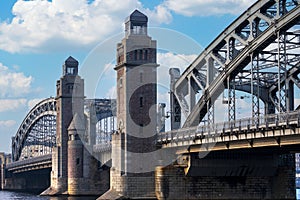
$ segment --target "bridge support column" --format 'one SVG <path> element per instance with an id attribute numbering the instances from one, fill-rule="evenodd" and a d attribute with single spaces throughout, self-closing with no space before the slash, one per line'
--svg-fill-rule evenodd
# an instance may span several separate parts
<path id="1" fill-rule="evenodd" d="M 181 165 L 176 165 L 164 167 L 157 167 L 155 176 L 156 190 L 156 195 L 159 200 L 174 199 L 296 199 L 295 180 L 295 158 L 294 154 L 264 153 L 248 153 L 244 151 L 236 154 L 223 152 L 219 154 L 215 153 L 203 159 L 199 159 L 194 155 L 188 156 L 189 162 L 189 167 L 177 167 Z"/>
<path id="2" fill-rule="evenodd" d="M 83 122 L 79 115 L 76 113 L 68 129 L 69 140 L 68 145 L 68 195 L 101 195 L 109 189 L 109 170 L 103 170 L 99 171 L 98 166 L 97 160 L 95 160 L 84 146 L 83 143 L 83 139 L 85 136 L 85 127 Z"/>
<path id="3" fill-rule="evenodd" d="M 76 127 L 78 116 L 77 114 L 76 114 L 68 129 L 69 134 L 68 149 L 68 194 L 71 195 L 77 195 L 81 194 L 84 190 L 86 190 L 83 177 L 83 145 L 77 133 L 77 131 L 82 131 L 77 129 L 79 128 L 77 127 Z M 78 122 L 78 124 L 82 126 L 82 122 Z"/>
<path id="4" fill-rule="evenodd" d="M 42 193 L 44 195 L 48 195 L 67 194 L 68 188 L 68 130 L 67 130 L 72 120 L 76 113 L 83 119 L 84 107 L 84 81 L 78 74 L 78 61 L 70 56 L 65 62 L 63 66 L 63 76 L 57 82 L 56 86 L 57 90 L 56 99 L 57 112 L 56 123 L 56 147 L 53 148 L 52 155 L 52 164 L 51 181 L 51 185 L 49 189 Z"/>
<path id="5" fill-rule="evenodd" d="M 53 147 L 52 152 L 52 170 L 50 175 L 51 177 L 51 186 L 40 195 L 50 195 L 63 194 L 65 191 L 66 193 L 67 183 L 67 177 L 62 177 L 59 173 L 59 166 L 60 158 L 60 147 Z"/>
<path id="6" fill-rule="evenodd" d="M 117 64 L 115 68 L 117 72 L 117 115 L 118 133 L 113 136 L 112 141 L 112 161 L 110 191 L 99 198 L 101 199 L 117 199 L 121 197 L 132 198 L 138 199 L 142 197 L 155 197 L 154 176 L 155 165 L 154 166 L 157 135 L 157 80 L 156 45 L 156 41 L 147 35 L 147 26 L 148 18 L 142 13 L 136 10 L 127 18 L 125 25 L 125 37 L 117 47 Z"/>
<path id="7" fill-rule="evenodd" d="M 132 157 L 131 160 L 128 159 L 129 155 L 125 161 L 126 153 L 123 149 L 125 144 L 125 134 L 114 134 L 112 140 L 112 158 L 114 163 L 111 169 L 110 178 L 110 191 L 103 195 L 98 199 L 108 199 L 131 198 L 154 197 L 155 185 L 154 172 L 134 173 L 134 169 L 138 166 L 144 167 L 143 166 L 142 162 L 148 162 L 145 160 L 140 159 L 135 161 Z M 128 165 L 136 165 L 131 167 Z M 125 171 L 125 167 L 127 170 L 129 171 Z"/>

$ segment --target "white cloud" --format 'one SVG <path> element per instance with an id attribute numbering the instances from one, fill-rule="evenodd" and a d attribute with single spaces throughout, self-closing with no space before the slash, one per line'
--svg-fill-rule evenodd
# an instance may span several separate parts
<path id="1" fill-rule="evenodd" d="M 115 76 L 116 73 L 115 72 L 114 67 L 115 69 L 115 64 L 113 63 L 109 63 L 107 64 L 104 65 L 103 73 L 102 71 L 103 75 L 108 76 Z"/>
<path id="2" fill-rule="evenodd" d="M 186 0 L 166 0 L 163 4 L 169 9 L 179 14 L 181 14 L 187 16 L 209 16 L 214 15 L 231 14 L 235 15 L 240 14 L 244 11 L 252 4 L 257 1 L 255 0 L 223 0 L 219 1 L 211 0 L 198 0 L 194 1 Z"/>
<path id="3" fill-rule="evenodd" d="M 4 128 L 8 128 L 13 127 L 16 123 L 16 121 L 12 120 L 7 120 L 5 121 L 0 121 L 0 129 Z"/>
<path id="4" fill-rule="evenodd" d="M 295 102 L 295 110 L 299 105 L 300 107 L 300 99 L 295 99 L 294 102 L 295 100 L 294 104 Z"/>
<path id="5" fill-rule="evenodd" d="M 0 134 L 1 138 L 0 145 L 0 151 L 8 152 L 12 151 L 11 150 L 10 144 L 11 138 L 15 133 L 18 127 L 17 126 L 17 122 L 13 120 L 0 120 Z"/>
<path id="6" fill-rule="evenodd" d="M 26 105 L 27 101 L 26 99 L 0 99 L 0 112 L 4 112 L 8 111 L 15 110 L 22 107 Z"/>
<path id="7" fill-rule="evenodd" d="M 26 77 L 23 73 L 15 72 L 14 72 L 10 70 L 5 66 L 1 63 L 0 64 L 0 97 L 3 98 L 17 97 L 26 94 L 30 92 L 31 88 L 31 84 L 33 80 L 34 79 L 30 76 Z"/>
<path id="8" fill-rule="evenodd" d="M 116 99 L 117 97 L 116 86 L 114 86 L 110 88 L 105 96 L 106 98 L 111 99 Z"/>
<path id="9" fill-rule="evenodd" d="M 214 107 L 214 115 L 215 119 L 214 119 L 216 123 L 221 122 L 227 121 L 228 119 L 228 105 L 223 103 L 222 100 L 222 98 L 218 98 L 215 102 Z"/>
<path id="10" fill-rule="evenodd" d="M 29 110 L 30 110 L 37 104 L 43 100 L 45 99 L 36 98 L 38 99 L 32 99 L 28 101 L 27 105 Z"/>
<path id="11" fill-rule="evenodd" d="M 170 82 L 169 69 L 172 68 L 180 68 L 181 72 L 182 73 L 190 64 L 197 56 L 198 55 L 193 54 L 189 55 L 181 54 L 177 54 L 169 52 L 165 53 L 158 53 L 157 56 L 157 61 L 160 65 L 157 70 L 158 82 L 158 93 L 157 97 L 158 103 L 165 103 L 166 105 L 166 112 L 171 110 L 170 109 L 170 103 L 169 96 L 170 86 L 169 88 Z M 167 119 L 166 120 L 166 130 L 170 130 L 170 118 L 169 118 Z"/>
<path id="12" fill-rule="evenodd" d="M 181 70 L 181 71 L 185 70 L 197 56 L 196 54 L 187 55 L 183 54 L 176 54 L 169 52 L 165 53 L 158 53 L 157 56 L 158 64 L 159 62 L 160 66 L 174 67 L 182 69 Z"/>
<path id="13" fill-rule="evenodd" d="M 0 112 L 4 112 L 11 111 L 23 108 L 28 108 L 28 110 L 30 110 L 38 103 L 45 99 L 40 99 L 40 98 L 28 100 L 24 98 L 19 98 L 21 99 L 0 99 Z"/>
<path id="14" fill-rule="evenodd" d="M 99 42 L 117 32 L 123 32 L 123 23 L 126 16 L 136 8 L 149 14 L 152 22 L 157 24 L 170 22 L 172 16 L 165 7 L 159 5 L 153 11 L 143 8 L 142 4 L 137 0 L 124 0 L 120 1 L 114 0 L 96 0 L 89 4 L 86 0 L 79 0 L 75 1 L 71 0 L 54 0 L 50 1 L 38 0 L 33 0 L 29 1 L 19 0 L 14 4 L 12 12 L 15 15 L 11 22 L 8 21 L 0 23 L 0 49 L 13 53 L 18 52 L 28 52 L 53 51 L 79 48 L 90 48 L 94 46 Z"/>
<path id="15" fill-rule="evenodd" d="M 148 17 L 149 20 L 150 18 L 150 23 L 156 25 L 154 24 L 169 23 L 172 21 L 172 17 L 171 13 L 169 9 L 163 5 L 159 5 L 155 7 L 154 11 L 147 9 L 146 8 L 145 13 Z"/>
<path id="16" fill-rule="evenodd" d="M 158 74 L 157 72 L 158 78 L 158 85 L 169 89 L 170 80 L 169 79 L 169 69 L 172 68 L 179 68 L 181 72 L 182 73 L 190 64 L 190 63 L 198 56 L 194 54 L 188 55 L 180 54 L 176 54 L 169 52 L 165 53 L 158 53 L 157 56 L 157 61 L 160 65 L 158 69 Z"/>

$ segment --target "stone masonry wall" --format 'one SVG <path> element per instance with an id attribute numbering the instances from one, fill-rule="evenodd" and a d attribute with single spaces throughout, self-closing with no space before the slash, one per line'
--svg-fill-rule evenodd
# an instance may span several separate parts
<path id="1" fill-rule="evenodd" d="M 293 154 L 288 154 L 284 155 L 278 155 L 277 159 L 279 160 L 277 169 L 274 176 L 186 176 L 183 168 L 173 166 L 163 167 L 157 167 L 156 170 L 155 179 L 156 195 L 159 200 L 174 199 L 296 199 L 295 180 L 295 160 Z"/>

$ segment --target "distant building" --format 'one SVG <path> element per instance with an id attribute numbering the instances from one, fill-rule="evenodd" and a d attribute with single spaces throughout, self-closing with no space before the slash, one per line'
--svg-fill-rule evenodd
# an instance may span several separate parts
<path id="1" fill-rule="evenodd" d="M 11 162 L 11 154 L 7 154 L 3 152 L 0 152 L 0 184 L 1 188 L 0 189 L 2 189 L 4 184 L 4 173 L 5 165 Z"/>
<path id="2" fill-rule="evenodd" d="M 300 153 L 296 153 L 295 157 L 296 161 L 296 188 L 299 189 L 300 189 Z"/>

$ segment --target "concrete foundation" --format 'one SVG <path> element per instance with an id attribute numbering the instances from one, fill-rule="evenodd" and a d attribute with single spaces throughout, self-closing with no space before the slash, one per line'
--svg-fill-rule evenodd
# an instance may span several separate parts
<path id="1" fill-rule="evenodd" d="M 5 177 L 2 189 L 5 190 L 24 191 L 29 192 L 33 192 L 38 194 L 40 193 L 50 186 L 50 173 L 51 169 L 43 169 L 39 170 L 31 171 L 26 172 L 13 174 L 14 173 L 6 173 L 6 177 Z"/>
<path id="2" fill-rule="evenodd" d="M 200 172 L 197 174 L 194 168 L 191 172 L 187 172 L 187 168 L 178 166 L 157 167 L 155 176 L 156 192 L 156 196 L 159 200 L 174 199 L 296 199 L 295 176 L 295 158 L 294 154 L 278 154 L 274 153 L 262 155 L 263 159 L 257 158 L 250 159 L 240 163 L 239 168 L 237 162 L 245 156 L 250 158 L 252 153 L 247 153 L 239 159 L 234 157 L 231 161 L 225 158 L 218 158 L 214 157 L 219 152 L 215 152 L 213 156 L 199 160 L 198 159 L 198 166 L 194 166 Z M 213 163 L 222 163 L 228 163 L 225 165 L 216 165 L 213 168 Z M 227 152 L 227 156 L 233 155 L 234 152 Z M 250 164 L 256 162 L 255 167 Z M 191 159 L 195 159 L 192 155 Z M 220 156 L 225 154 L 223 152 Z M 264 160 L 267 162 L 262 162 Z M 269 165 L 264 164 L 269 163 Z M 232 172 L 231 174 L 227 172 Z"/>

